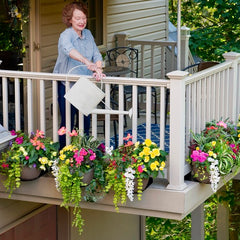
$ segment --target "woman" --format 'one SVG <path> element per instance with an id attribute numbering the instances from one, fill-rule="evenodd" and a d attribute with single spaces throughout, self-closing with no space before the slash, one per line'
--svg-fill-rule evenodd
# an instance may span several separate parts
<path id="1" fill-rule="evenodd" d="M 58 56 L 56 64 L 54 68 L 54 73 L 68 73 L 82 75 L 92 75 L 93 73 L 97 80 L 101 79 L 104 75 L 102 73 L 102 57 L 96 45 L 93 37 L 90 31 L 86 29 L 88 12 L 85 4 L 78 2 L 74 2 L 66 5 L 63 10 L 62 15 L 63 24 L 64 22 L 67 27 L 60 35 L 58 46 Z M 59 127 L 66 126 L 65 111 L 65 82 L 59 82 L 58 87 L 58 99 L 61 117 L 61 123 Z M 90 126 L 90 116 L 84 116 L 84 133 L 88 135 Z M 78 109 L 71 105 L 71 130 L 74 126 L 74 119 Z M 66 139 L 64 135 L 59 137 L 60 146 L 62 149 L 66 144 Z"/>

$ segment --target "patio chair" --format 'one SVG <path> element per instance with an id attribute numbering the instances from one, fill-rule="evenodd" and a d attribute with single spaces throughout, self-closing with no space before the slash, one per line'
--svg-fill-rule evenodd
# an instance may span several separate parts
<path id="1" fill-rule="evenodd" d="M 121 67 L 123 68 L 122 71 L 129 69 L 129 73 L 133 76 L 138 77 L 138 49 L 130 47 L 117 47 L 106 51 L 107 57 L 108 57 L 108 61 L 110 66 Z M 132 98 L 132 86 L 124 86 L 124 98 L 125 108 L 127 104 L 128 100 Z M 157 121 L 157 110 L 156 112 L 157 106 L 157 99 L 156 88 L 152 86 L 152 96 L 154 99 L 154 106 L 155 124 Z M 140 86 L 138 86 L 138 95 L 141 95 L 146 94 L 146 87 Z M 119 85 L 114 85 L 112 89 L 113 96 L 114 94 L 115 96 L 115 91 L 117 90 L 118 86 Z M 139 97 L 138 99 L 138 117 L 140 116 Z M 126 115 L 125 118 L 125 127 L 127 126 L 126 119 Z M 108 73 L 105 74 L 108 75 Z"/>

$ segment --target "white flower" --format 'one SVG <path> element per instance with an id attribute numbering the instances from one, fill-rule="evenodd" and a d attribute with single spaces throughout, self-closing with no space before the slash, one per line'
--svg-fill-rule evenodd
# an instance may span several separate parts
<path id="1" fill-rule="evenodd" d="M 54 160 L 51 167 L 52 169 L 52 173 L 54 177 L 55 182 L 57 190 L 60 191 L 60 185 L 58 179 L 59 170 L 58 163 L 58 159 Z"/>
<path id="2" fill-rule="evenodd" d="M 111 156 L 111 154 L 112 156 L 113 146 L 109 147 L 105 147 L 105 152 L 109 155 Z"/>
<path id="3" fill-rule="evenodd" d="M 126 181 L 125 186 L 127 194 L 128 197 L 130 201 L 133 201 L 134 199 L 134 186 L 135 170 L 130 167 L 129 166 L 126 170 L 125 174 L 124 172 L 125 179 L 126 177 L 125 183 Z"/>
<path id="4" fill-rule="evenodd" d="M 208 160 L 210 163 L 211 161 L 210 170 L 210 177 L 211 187 L 214 193 L 215 192 L 217 191 L 218 184 L 220 180 L 220 175 L 218 165 L 218 160 L 214 159 L 209 157 Z"/>

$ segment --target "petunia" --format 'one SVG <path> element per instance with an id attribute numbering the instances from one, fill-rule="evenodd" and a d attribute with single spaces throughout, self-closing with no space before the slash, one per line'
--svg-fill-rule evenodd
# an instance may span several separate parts
<path id="1" fill-rule="evenodd" d="M 19 145 L 23 143 L 23 137 L 17 137 L 15 141 L 18 145 L 19 143 Z"/>
<path id="2" fill-rule="evenodd" d="M 58 130 L 58 134 L 61 136 L 65 134 L 66 134 L 66 127 L 62 127 Z"/>
<path id="3" fill-rule="evenodd" d="M 227 124 L 222 121 L 220 121 L 216 124 L 219 126 L 224 127 L 222 128 L 227 128 Z"/>
<path id="4" fill-rule="evenodd" d="M 79 154 L 82 156 L 85 156 L 89 153 L 83 148 L 81 149 Z"/>
<path id="5" fill-rule="evenodd" d="M 130 139 L 132 139 L 131 133 L 130 135 L 128 132 L 127 137 L 124 137 L 123 140 L 128 141 Z"/>
<path id="6" fill-rule="evenodd" d="M 68 132 L 68 133 L 70 137 L 77 136 L 78 136 L 78 134 L 76 130 L 71 131 L 73 132 Z"/>
<path id="7" fill-rule="evenodd" d="M 141 166 L 138 166 L 137 170 L 141 173 L 144 171 L 142 170 L 146 167 L 143 165 L 139 165 Z"/>
<path id="8" fill-rule="evenodd" d="M 11 130 L 10 132 L 12 136 L 13 136 L 17 135 L 15 131 L 16 130 Z"/>

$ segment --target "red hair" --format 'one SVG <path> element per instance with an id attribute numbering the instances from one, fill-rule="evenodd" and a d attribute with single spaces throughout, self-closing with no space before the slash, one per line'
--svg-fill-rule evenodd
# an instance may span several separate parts
<path id="1" fill-rule="evenodd" d="M 66 24 L 67 27 L 71 27 L 72 23 L 71 25 L 70 21 L 72 18 L 74 10 L 77 9 L 83 12 L 86 16 L 87 18 L 88 14 L 88 10 L 86 4 L 85 4 L 81 2 L 73 2 L 68 4 L 63 8 L 62 15 L 62 20 L 64 24 Z"/>

